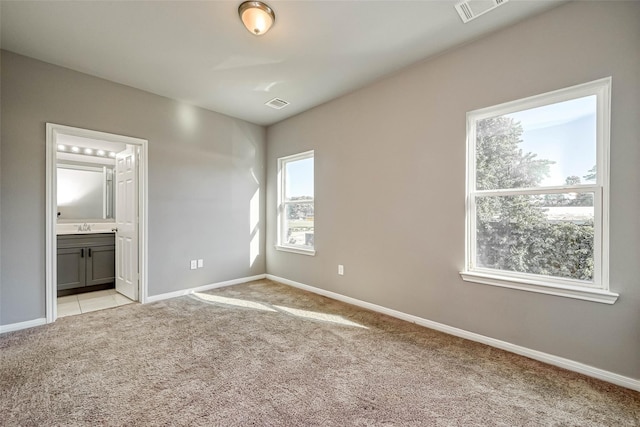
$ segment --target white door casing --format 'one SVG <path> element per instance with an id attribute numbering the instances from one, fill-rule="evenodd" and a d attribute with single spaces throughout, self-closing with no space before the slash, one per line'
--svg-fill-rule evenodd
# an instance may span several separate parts
<path id="1" fill-rule="evenodd" d="M 133 300 L 138 301 L 138 281 L 139 277 L 138 270 L 138 237 L 137 156 L 137 150 L 129 145 L 127 149 L 116 155 L 116 188 L 115 193 L 116 197 L 116 212 L 115 217 L 117 230 L 116 235 L 116 291 Z"/>
<path id="2" fill-rule="evenodd" d="M 136 291 L 137 300 L 142 303 L 146 303 L 148 299 L 148 140 L 127 136 L 51 123 L 46 123 L 46 223 L 45 298 L 45 309 L 46 323 L 54 322 L 57 317 L 56 303 L 57 285 L 56 275 L 57 255 L 56 237 L 57 233 L 57 184 L 56 175 L 58 136 L 65 135 L 125 144 L 135 147 L 137 172 L 136 187 L 137 199 L 136 203 L 137 215 L 137 257 L 136 257 L 139 287 Z"/>

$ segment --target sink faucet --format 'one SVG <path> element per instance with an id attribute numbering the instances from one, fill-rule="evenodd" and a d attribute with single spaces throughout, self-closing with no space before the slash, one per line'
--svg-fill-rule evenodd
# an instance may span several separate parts
<path id="1" fill-rule="evenodd" d="M 91 225 L 84 223 L 83 225 L 79 225 L 77 229 L 78 232 L 84 232 L 91 231 Z"/>

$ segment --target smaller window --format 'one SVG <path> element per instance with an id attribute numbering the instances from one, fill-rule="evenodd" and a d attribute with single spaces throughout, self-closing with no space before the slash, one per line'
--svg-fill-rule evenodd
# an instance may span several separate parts
<path id="1" fill-rule="evenodd" d="M 309 255 L 315 255 L 314 244 L 314 151 L 310 151 L 285 157 L 278 158 L 278 241 L 276 249 Z"/>

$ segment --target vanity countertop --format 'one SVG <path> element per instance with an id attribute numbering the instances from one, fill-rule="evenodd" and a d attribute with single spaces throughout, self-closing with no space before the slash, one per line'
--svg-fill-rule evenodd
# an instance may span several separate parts
<path id="1" fill-rule="evenodd" d="M 83 234 L 106 233 L 114 233 L 113 229 L 116 229 L 116 224 L 111 222 L 105 223 L 99 222 L 101 223 L 58 223 L 56 227 L 56 235 L 77 234 Z"/>

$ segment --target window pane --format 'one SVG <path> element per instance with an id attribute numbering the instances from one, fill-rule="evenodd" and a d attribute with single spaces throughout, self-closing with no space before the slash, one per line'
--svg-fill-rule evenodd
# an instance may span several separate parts
<path id="1" fill-rule="evenodd" d="M 286 227 L 286 238 L 285 243 L 291 245 L 314 247 L 314 203 L 292 203 L 285 206 L 286 217 L 285 221 Z"/>
<path id="2" fill-rule="evenodd" d="M 593 281 L 594 253 L 594 193 L 567 193 L 563 194 L 476 197 L 477 212 L 476 262 L 479 267 L 589 281 Z"/>
<path id="3" fill-rule="evenodd" d="M 572 185 L 583 183 L 595 183 L 596 175 L 596 95 L 589 96 L 476 121 L 476 189 L 481 190 L 506 189 L 530 187 Z"/>
<path id="4" fill-rule="evenodd" d="M 290 161 L 285 164 L 285 201 L 306 200 L 313 200 L 314 190 L 314 158 L 308 158 L 302 160 Z"/>

